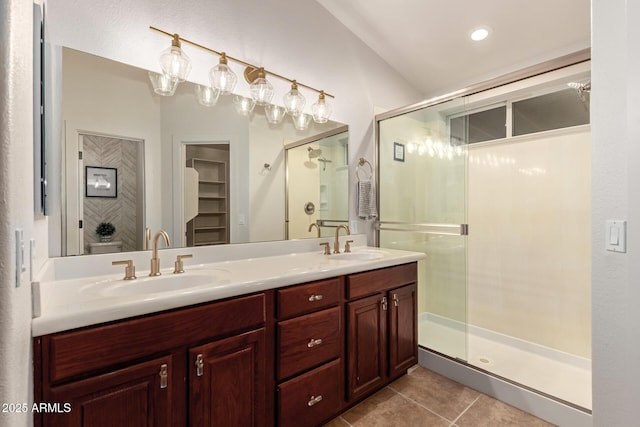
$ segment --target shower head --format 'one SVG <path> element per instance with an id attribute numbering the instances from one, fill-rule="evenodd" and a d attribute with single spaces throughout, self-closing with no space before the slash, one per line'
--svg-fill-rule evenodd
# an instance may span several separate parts
<path id="1" fill-rule="evenodd" d="M 309 159 L 316 158 L 320 156 L 322 152 L 322 150 L 318 148 L 319 149 L 313 149 L 312 147 L 308 147 L 308 155 Z"/>
<path id="2" fill-rule="evenodd" d="M 587 109 L 589 109 L 588 104 L 588 97 L 590 96 L 591 88 L 591 84 L 590 79 L 589 81 L 582 83 L 577 82 L 573 82 L 567 83 L 568 86 L 576 91 L 578 96 Z"/>

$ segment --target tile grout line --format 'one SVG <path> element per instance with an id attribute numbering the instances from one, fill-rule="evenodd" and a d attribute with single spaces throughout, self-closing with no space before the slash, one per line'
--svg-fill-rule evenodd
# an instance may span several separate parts
<path id="1" fill-rule="evenodd" d="M 453 420 L 452 425 L 456 423 L 471 407 L 472 406 L 479 400 L 482 395 L 480 394 L 479 394 L 474 401 L 469 404 L 457 417 Z"/>
<path id="2" fill-rule="evenodd" d="M 389 385 L 387 388 L 399 395 L 403 398 L 430 412 L 435 415 L 450 423 L 452 423 L 452 421 L 430 409 L 418 402 L 405 395 L 394 389 Z"/>

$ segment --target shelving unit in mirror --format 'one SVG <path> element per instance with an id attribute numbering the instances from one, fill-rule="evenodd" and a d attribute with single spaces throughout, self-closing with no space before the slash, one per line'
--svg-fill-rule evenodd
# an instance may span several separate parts
<path id="1" fill-rule="evenodd" d="M 227 185 L 228 181 L 227 161 L 193 158 L 189 160 L 189 166 L 198 171 L 198 215 L 192 220 L 187 223 L 187 246 L 193 246 L 212 245 L 229 243 L 229 235 L 228 231 L 229 221 L 229 209 Z"/>

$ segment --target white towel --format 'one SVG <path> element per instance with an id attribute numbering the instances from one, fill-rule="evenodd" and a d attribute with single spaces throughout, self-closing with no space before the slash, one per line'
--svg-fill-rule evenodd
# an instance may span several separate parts
<path id="1" fill-rule="evenodd" d="M 369 180 L 364 181 L 359 181 L 357 188 L 358 216 L 363 219 L 368 219 L 377 217 L 375 194 L 373 183 Z"/>

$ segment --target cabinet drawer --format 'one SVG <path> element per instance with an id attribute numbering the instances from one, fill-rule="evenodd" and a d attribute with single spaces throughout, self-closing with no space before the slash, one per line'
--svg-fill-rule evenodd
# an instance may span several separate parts
<path id="1" fill-rule="evenodd" d="M 49 380 L 54 383 L 81 373 L 90 372 L 174 348 L 189 343 L 230 334 L 264 324 L 266 315 L 264 293 L 200 306 L 122 321 L 114 323 L 46 336 L 43 342 L 43 350 L 48 356 L 44 368 Z"/>
<path id="2" fill-rule="evenodd" d="M 293 426 L 298 427 L 318 425 L 340 411 L 342 404 L 342 387 L 343 379 L 340 361 L 336 360 L 298 377 L 281 384 L 278 388 L 279 399 L 278 406 L 278 426 L 283 427 Z"/>
<path id="3" fill-rule="evenodd" d="M 361 297 L 385 290 L 411 283 L 416 282 L 417 278 L 417 262 L 376 270 L 351 275 L 347 276 L 347 298 L 350 299 Z"/>
<path id="4" fill-rule="evenodd" d="M 341 351 L 342 331 L 341 308 L 335 307 L 284 321 L 278 323 L 277 329 L 278 333 L 278 380 L 283 379 L 340 356 Z"/>
<path id="5" fill-rule="evenodd" d="M 342 278 L 334 278 L 336 279 L 325 280 L 279 290 L 277 292 L 277 314 L 278 318 L 287 318 L 314 311 L 339 304 L 342 293 Z"/>

